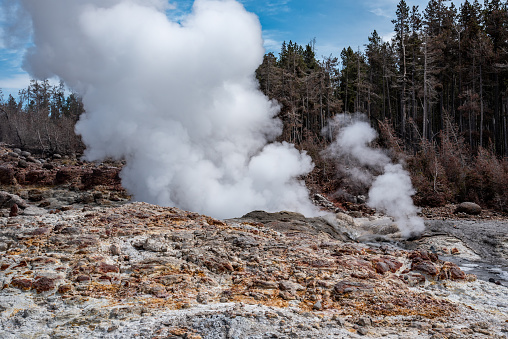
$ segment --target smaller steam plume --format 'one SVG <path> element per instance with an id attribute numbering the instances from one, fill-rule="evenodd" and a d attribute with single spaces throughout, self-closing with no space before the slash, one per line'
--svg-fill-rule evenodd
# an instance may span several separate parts
<path id="1" fill-rule="evenodd" d="M 392 163 L 391 159 L 383 150 L 371 147 L 371 143 L 378 137 L 377 132 L 371 127 L 364 114 L 340 114 L 330 121 L 330 127 L 335 133 L 335 138 L 331 145 L 323 152 L 325 156 L 336 160 L 338 169 L 344 176 L 357 185 L 356 187 L 368 189 L 368 196 L 367 205 L 386 214 L 394 219 L 403 237 L 407 238 L 422 233 L 425 227 L 423 220 L 417 216 L 418 209 L 413 203 L 412 196 L 415 192 L 413 188 L 409 174 L 401 165 Z"/>

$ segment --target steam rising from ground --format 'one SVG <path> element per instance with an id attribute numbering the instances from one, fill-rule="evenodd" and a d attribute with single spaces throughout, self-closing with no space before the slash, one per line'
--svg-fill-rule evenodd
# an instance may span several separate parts
<path id="1" fill-rule="evenodd" d="M 82 94 L 87 113 L 77 122 L 76 131 L 82 136 L 87 148 L 85 155 L 88 160 L 99 160 L 107 157 L 126 158 L 127 164 L 121 174 L 123 184 L 137 200 L 189 209 L 221 218 L 239 216 L 254 209 L 298 211 L 308 215 L 316 214 L 304 184 L 296 178 L 309 172 L 313 167 L 310 157 L 286 143 L 271 143 L 281 132 L 281 122 L 274 118 L 279 109 L 277 104 L 268 100 L 258 89 L 254 74 L 264 55 L 260 24 L 256 16 L 246 11 L 240 3 L 232 0 L 195 0 L 191 13 L 179 23 L 170 21 L 167 14 L 173 11 L 165 0 L 20 0 L 33 20 L 34 46 L 26 54 L 25 67 L 32 75 L 40 78 L 59 77 L 70 87 Z"/>
<path id="2" fill-rule="evenodd" d="M 379 210 L 393 217 L 403 237 L 408 237 L 422 233 L 425 227 L 422 219 L 417 216 L 418 209 L 414 205 L 411 197 L 415 192 L 413 188 L 409 174 L 400 164 L 393 164 L 388 156 L 380 149 L 373 148 L 369 145 L 377 138 L 377 133 L 366 120 L 365 116 L 360 114 L 350 115 L 342 114 L 337 116 L 330 123 L 331 127 L 336 133 L 335 139 L 325 151 L 325 155 L 337 160 L 337 165 L 354 180 L 359 181 L 370 188 L 368 195 L 367 206 Z"/>

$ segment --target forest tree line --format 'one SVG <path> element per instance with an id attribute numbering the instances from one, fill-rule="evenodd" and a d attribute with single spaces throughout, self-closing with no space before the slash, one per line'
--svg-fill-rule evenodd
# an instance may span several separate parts
<path id="1" fill-rule="evenodd" d="M 348 184 L 343 178 L 336 176 L 337 170 L 323 159 L 319 153 L 331 139 L 325 127 L 329 118 L 339 113 L 363 112 L 381 134 L 380 144 L 391 148 L 394 157 L 403 158 L 411 172 L 417 192 L 415 198 L 420 205 L 438 206 L 450 202 L 469 200 L 502 210 L 508 210 L 508 101 L 508 5 L 506 1 L 486 0 L 482 3 L 466 1 L 458 8 L 444 0 L 430 0 L 424 10 L 400 0 L 398 4 L 393 23 L 395 35 L 390 42 L 384 42 L 376 31 L 370 35 L 364 49 L 343 48 L 339 57 L 325 56 L 320 60 L 316 58 L 313 40 L 304 47 L 291 41 L 282 43 L 280 54 L 267 53 L 257 72 L 261 90 L 268 96 L 281 104 L 280 116 L 284 123 L 283 139 L 292 142 L 309 151 L 318 166 L 310 181 L 333 191 Z"/>
<path id="2" fill-rule="evenodd" d="M 266 54 L 257 74 L 262 91 L 271 98 L 277 99 L 282 105 L 282 115 L 287 127 L 285 138 L 297 143 L 308 137 L 319 137 L 329 116 L 343 112 L 363 112 L 374 122 L 389 120 L 395 131 L 409 149 L 415 151 L 420 149 L 422 141 L 439 142 L 442 132 L 451 123 L 456 125 L 459 133 L 473 152 L 480 147 L 493 147 L 499 156 L 508 156 L 508 13 L 506 1 L 485 0 L 484 4 L 466 1 L 458 8 L 442 0 L 431 0 L 423 11 L 417 6 L 410 7 L 402 0 L 397 5 L 396 17 L 393 21 L 395 36 L 390 42 L 384 42 L 375 30 L 371 35 L 363 51 L 349 47 L 342 50 L 339 58 L 331 56 L 325 57 L 320 62 L 316 58 L 313 41 L 304 47 L 292 42 L 282 44 L 281 51 L 277 57 L 272 53 Z"/>
<path id="3" fill-rule="evenodd" d="M 79 136 L 74 133 L 74 125 L 84 111 L 84 106 L 80 97 L 74 93 L 67 95 L 63 82 L 55 86 L 50 84 L 48 80 L 38 81 L 32 79 L 28 87 L 20 91 L 17 100 L 10 94 L 5 100 L 0 88 L 0 141 L 13 146 L 43 154 L 64 153 L 74 153 L 81 152 L 84 148 Z"/>

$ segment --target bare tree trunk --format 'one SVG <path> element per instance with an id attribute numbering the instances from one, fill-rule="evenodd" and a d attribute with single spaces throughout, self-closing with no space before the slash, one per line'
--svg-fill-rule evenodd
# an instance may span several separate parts
<path id="1" fill-rule="evenodd" d="M 507 120 L 507 109 L 506 105 L 508 104 L 508 100 L 506 99 L 504 100 L 503 101 L 502 110 L 503 120 L 503 124 L 504 144 L 504 153 L 503 153 L 506 157 L 508 154 L 508 139 Z"/>
<path id="2" fill-rule="evenodd" d="M 402 87 L 401 100 L 401 134 L 403 138 L 405 138 L 406 120 L 406 86 L 407 78 L 406 53 L 406 49 L 404 37 L 404 31 L 402 27 L 401 38 L 402 55 L 403 67 Z"/>
<path id="3" fill-rule="evenodd" d="M 427 44 L 427 37 L 425 37 L 424 60 L 424 78 L 423 101 L 423 113 L 422 130 L 422 134 L 423 140 L 427 140 L 428 136 L 428 87 L 427 89 L 428 83 L 428 78 L 427 80 L 428 72 L 427 74 L 428 68 L 427 60 L 428 55 Z"/>
<path id="4" fill-rule="evenodd" d="M 9 115 L 6 110 L 5 110 L 2 108 L 0 108 L 2 113 L 4 113 L 9 124 L 14 130 L 18 139 L 20 145 L 24 147 L 24 143 L 21 136 L 17 123 L 12 121 L 12 119 L 10 119 Z"/>
<path id="5" fill-rule="evenodd" d="M 483 129 L 484 113 L 484 109 L 483 92 L 483 88 L 482 69 L 482 65 L 480 62 L 480 139 L 479 144 L 481 148 L 483 145 Z"/>
<path id="6" fill-rule="evenodd" d="M 387 84 L 387 89 L 388 105 L 388 112 L 390 116 L 391 119 L 391 106 L 390 89 L 388 77 L 386 78 Z"/>
<path id="7" fill-rule="evenodd" d="M 360 50 L 358 46 L 357 63 L 357 87 L 356 104 L 355 111 L 358 112 L 360 111 L 360 90 L 361 92 L 360 85 L 360 73 L 361 75 L 360 68 Z"/>
<path id="8" fill-rule="evenodd" d="M 383 92 L 383 117 L 382 115 L 383 121 L 386 117 L 386 96 L 385 79 L 386 75 L 385 64 L 384 65 L 385 61 L 383 58 L 383 72 L 382 76 Z"/>

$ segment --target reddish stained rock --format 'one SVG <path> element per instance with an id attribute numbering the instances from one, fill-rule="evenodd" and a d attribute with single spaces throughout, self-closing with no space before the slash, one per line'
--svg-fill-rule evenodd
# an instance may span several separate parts
<path id="1" fill-rule="evenodd" d="M 76 282 L 80 282 L 89 281 L 92 279 L 87 275 L 78 275 L 76 278 Z"/>
<path id="2" fill-rule="evenodd" d="M 56 259 L 49 257 L 38 257 L 31 260 L 31 264 L 33 265 L 44 266 L 42 265 L 54 264 L 57 262 Z"/>
<path id="3" fill-rule="evenodd" d="M 0 185 L 14 185 L 15 183 L 15 173 L 13 169 L 13 168 L 5 166 L 0 166 Z"/>
<path id="4" fill-rule="evenodd" d="M 120 169 L 116 168 L 97 168 L 90 172 L 86 173 L 82 176 L 81 181 L 85 188 L 86 189 L 99 185 L 104 186 L 113 186 L 120 185 L 121 181 L 119 175 Z"/>
<path id="5" fill-rule="evenodd" d="M 348 255 L 361 254 L 361 251 L 353 247 L 349 246 L 346 245 L 345 247 L 339 248 L 336 249 L 334 254 L 339 256 L 347 254 Z"/>
<path id="6" fill-rule="evenodd" d="M 55 177 L 54 173 L 48 171 L 42 170 L 30 170 L 32 171 L 27 171 L 24 176 L 24 182 L 20 184 L 29 185 L 45 186 L 52 185 L 55 179 L 54 177 Z"/>
<path id="7" fill-rule="evenodd" d="M 101 262 L 98 267 L 98 271 L 103 274 L 112 272 L 115 273 L 119 273 L 119 267 L 114 265 L 106 264 L 108 263 Z"/>
<path id="8" fill-rule="evenodd" d="M 372 286 L 357 282 L 344 280 L 337 283 L 334 287 L 334 291 L 337 295 L 338 294 L 350 293 L 355 291 L 359 291 L 372 289 Z"/>
<path id="9" fill-rule="evenodd" d="M 430 258 L 428 256 L 428 252 L 424 250 L 415 250 L 417 251 L 410 252 L 408 256 L 409 259 L 414 260 L 420 261 L 425 260 L 430 260 Z"/>
<path id="10" fill-rule="evenodd" d="M 64 284 L 64 285 L 59 286 L 58 291 L 58 293 L 63 294 L 65 294 L 71 291 L 72 289 L 72 285 L 68 284 Z"/>
<path id="11" fill-rule="evenodd" d="M 80 171 L 75 169 L 71 167 L 67 168 L 63 168 L 57 171 L 54 182 L 57 185 L 63 184 L 71 182 L 73 178 L 78 177 L 79 177 L 81 173 L 79 173 Z"/>
<path id="12" fill-rule="evenodd" d="M 19 184 L 24 184 L 25 182 L 25 172 L 21 171 L 18 168 L 18 171 L 14 172 L 14 178 L 15 176 L 14 182 L 18 183 Z"/>
<path id="13" fill-rule="evenodd" d="M 429 257 L 432 262 L 438 262 L 439 260 L 438 255 L 435 253 L 431 252 L 430 254 L 429 252 Z"/>
<path id="14" fill-rule="evenodd" d="M 98 280 L 101 281 L 106 281 L 106 280 L 111 282 L 111 277 L 110 277 L 106 275 L 103 275 L 99 277 Z"/>
<path id="15" fill-rule="evenodd" d="M 388 271 L 392 272 L 393 273 L 398 272 L 396 271 L 404 265 L 395 259 L 387 257 L 381 257 L 383 258 L 374 259 L 374 269 L 375 267 L 377 273 L 383 274 Z"/>
<path id="16" fill-rule="evenodd" d="M 340 259 L 336 261 L 337 264 L 344 267 L 348 268 L 352 268 L 356 270 L 360 270 L 363 269 L 369 271 L 374 271 L 374 269 L 371 262 L 362 259 L 346 258 L 344 259 Z"/>
<path id="17" fill-rule="evenodd" d="M 13 278 L 11 282 L 11 286 L 19 289 L 27 291 L 31 289 L 32 287 L 32 280 L 24 278 Z"/>
<path id="18" fill-rule="evenodd" d="M 457 266 L 450 268 L 450 275 L 452 280 L 464 280 L 466 277 L 465 273 Z"/>
<path id="19" fill-rule="evenodd" d="M 380 261 L 379 261 L 375 263 L 375 269 L 377 273 L 382 274 L 383 274 L 390 270 L 390 268 L 387 263 Z"/>
<path id="20" fill-rule="evenodd" d="M 43 277 L 39 276 L 40 277 L 36 277 L 36 278 L 32 285 L 32 289 L 34 289 L 39 293 L 40 293 L 52 290 L 56 287 L 55 284 L 55 280 L 57 279 L 47 277 Z"/>
<path id="21" fill-rule="evenodd" d="M 14 217 L 18 216 L 18 206 L 15 202 L 11 207 L 9 215 L 9 217 Z"/>
<path id="22" fill-rule="evenodd" d="M 8 264 L 2 264 L 0 267 L 0 271 L 4 271 L 11 266 Z"/>
<path id="23" fill-rule="evenodd" d="M 437 254 L 430 252 L 425 251 L 427 250 L 418 250 L 411 252 L 408 256 L 408 258 L 412 260 L 413 262 L 424 261 L 429 261 L 436 262 L 439 260 Z"/>
<path id="24" fill-rule="evenodd" d="M 464 280 L 466 277 L 465 273 L 455 264 L 450 262 L 445 262 L 439 274 L 439 279 L 444 280 L 448 279 L 453 280 Z"/>
<path id="25" fill-rule="evenodd" d="M 414 271 L 419 271 L 430 275 L 431 276 L 437 276 L 439 272 L 435 265 L 429 260 L 424 260 L 426 261 L 413 262 L 411 266 L 411 270 Z"/>
<path id="26" fill-rule="evenodd" d="M 28 265 L 27 261 L 23 260 L 19 262 L 19 264 L 13 267 L 13 268 L 24 267 L 28 266 Z"/>

